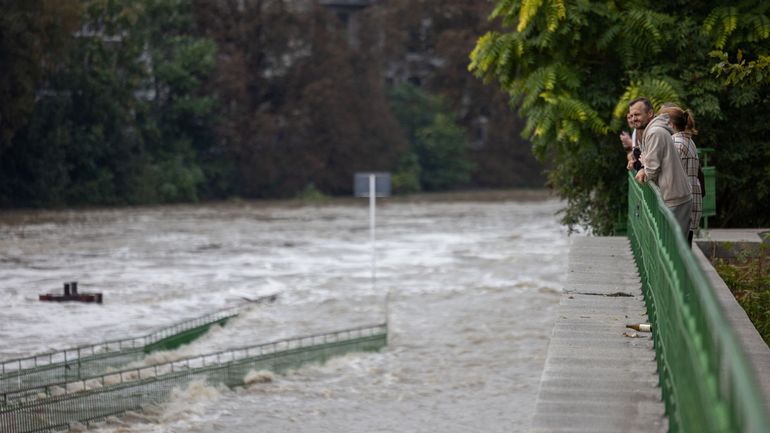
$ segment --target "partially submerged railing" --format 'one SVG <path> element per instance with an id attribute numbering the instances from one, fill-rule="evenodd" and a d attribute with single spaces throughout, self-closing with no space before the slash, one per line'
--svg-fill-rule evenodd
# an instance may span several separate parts
<path id="1" fill-rule="evenodd" d="M 630 174 L 628 179 L 629 201 L 629 236 L 642 280 L 649 317 L 653 326 L 653 335 L 659 371 L 671 432 L 736 432 L 757 433 L 770 431 L 770 418 L 764 409 L 763 400 L 746 357 L 716 297 L 715 291 L 697 262 L 671 213 L 662 202 L 658 188 L 653 184 L 640 186 Z"/>
<path id="2" fill-rule="evenodd" d="M 239 314 L 244 306 L 238 306 L 180 322 L 143 336 L 118 340 L 114 340 L 15 359 L 0 362 L 0 392 L 93 376 L 104 372 L 109 368 L 115 368 L 143 358 L 145 354 L 152 351 L 173 349 L 191 341 L 208 331 L 211 326 L 224 323 Z"/>
<path id="3" fill-rule="evenodd" d="M 387 325 L 381 324 L 328 333 L 288 339 L 183 359 L 171 362 L 113 372 L 82 380 L 70 381 L 3 393 L 0 399 L 0 431 L 18 433 L 40 432 L 66 428 L 74 422 L 85 423 L 159 403 L 166 399 L 173 389 L 182 387 L 194 380 L 204 380 L 213 384 L 223 383 L 229 386 L 244 385 L 248 372 L 264 370 L 281 372 L 311 361 L 322 362 L 333 356 L 356 351 L 375 351 L 387 345 Z"/>

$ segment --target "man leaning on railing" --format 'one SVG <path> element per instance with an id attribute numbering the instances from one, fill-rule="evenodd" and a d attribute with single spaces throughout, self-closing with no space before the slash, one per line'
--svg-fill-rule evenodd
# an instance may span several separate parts
<path id="1" fill-rule="evenodd" d="M 670 126 L 668 113 L 655 116 L 653 106 L 647 98 L 642 97 L 629 102 L 629 115 L 636 130 L 644 130 L 640 142 L 643 166 L 635 176 L 636 182 L 643 183 L 648 181 L 656 183 L 660 190 L 663 201 L 666 206 L 673 214 L 682 231 L 684 238 L 688 239 L 692 201 L 692 197 L 689 181 L 680 161 L 672 136 L 673 131 Z"/>

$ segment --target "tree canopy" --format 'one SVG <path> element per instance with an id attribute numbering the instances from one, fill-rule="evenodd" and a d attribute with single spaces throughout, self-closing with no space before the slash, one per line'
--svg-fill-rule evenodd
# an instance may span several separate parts
<path id="1" fill-rule="evenodd" d="M 562 221 L 569 226 L 591 226 L 596 233 L 611 233 L 623 217 L 626 207 L 624 158 L 617 135 L 625 125 L 626 103 L 639 96 L 648 96 L 657 108 L 664 102 L 674 102 L 694 112 L 700 134 L 695 139 L 699 147 L 714 147 L 713 163 L 718 167 L 718 216 L 722 224 L 753 226 L 770 224 L 770 147 L 768 140 L 770 125 L 765 120 L 770 100 L 766 75 L 770 30 L 766 3 L 747 0 L 725 8 L 716 1 L 690 2 L 644 2 L 541 0 L 498 0 L 490 18 L 498 20 L 501 28 L 481 35 L 471 55 L 470 71 L 487 80 L 497 80 L 526 121 L 523 135 L 532 141 L 534 153 L 543 161 L 551 161 L 548 182 L 567 202 Z"/>
<path id="2" fill-rule="evenodd" d="M 460 187 L 542 186 L 541 167 L 529 152 L 529 144 L 515 134 L 521 122 L 508 111 L 506 98 L 467 73 L 467 55 L 477 34 L 489 28 L 490 3 L 462 0 L 382 1 L 354 11 L 303 0 L 0 0 L 0 207 L 155 203 L 238 197 L 286 197 L 312 190 L 328 194 L 350 194 L 352 174 L 358 171 L 387 170 L 403 181 L 403 191 L 436 190 Z M 418 126 L 401 113 L 427 109 Z M 412 96 L 394 104 L 393 94 L 414 85 Z"/>
<path id="3" fill-rule="evenodd" d="M 196 200 L 203 176 L 203 169 L 195 147 L 205 146 L 206 123 L 211 119 L 215 98 L 201 94 L 201 87 L 212 68 L 216 48 L 210 40 L 191 35 L 191 10 L 187 2 L 176 0 L 111 1 L 90 0 L 59 2 L 31 2 L 17 8 L 34 16 L 42 9 L 63 9 L 76 17 L 58 16 L 53 20 L 57 42 L 51 37 L 41 39 L 36 27 L 22 23 L 18 32 L 26 38 L 39 38 L 34 46 L 44 53 L 51 47 L 63 46 L 57 58 L 48 63 L 44 54 L 22 53 L 6 46 L 0 49 L 13 69 L 28 57 L 30 64 L 48 66 L 45 71 L 25 77 L 31 95 L 17 106 L 4 106 L 18 116 L 19 121 L 11 124 L 13 135 L 0 150 L 0 204 L 42 205 L 151 203 L 169 201 Z M 14 24 L 3 22 L 3 31 Z"/>
<path id="4" fill-rule="evenodd" d="M 0 20 L 0 102 L 0 150 L 7 146 L 15 133 L 25 122 L 32 110 L 39 79 L 54 68 L 58 61 L 65 56 L 71 34 L 79 28 L 82 5 L 77 2 L 61 2 L 54 0 L 3 0 Z"/>

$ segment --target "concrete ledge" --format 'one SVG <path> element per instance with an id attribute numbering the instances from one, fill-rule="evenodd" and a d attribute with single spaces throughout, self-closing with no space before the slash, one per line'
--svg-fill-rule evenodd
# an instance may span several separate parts
<path id="1" fill-rule="evenodd" d="M 716 291 L 717 298 L 725 311 L 728 321 L 736 333 L 740 343 L 747 355 L 754 371 L 764 397 L 765 408 L 770 414 L 770 350 L 742 308 L 735 299 L 730 290 L 700 248 L 693 248 L 694 255 Z"/>

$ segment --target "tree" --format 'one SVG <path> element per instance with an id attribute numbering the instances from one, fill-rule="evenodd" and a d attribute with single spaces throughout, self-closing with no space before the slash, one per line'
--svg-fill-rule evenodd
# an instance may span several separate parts
<path id="1" fill-rule="evenodd" d="M 722 223 L 741 226 L 766 227 L 770 219 L 770 183 L 767 178 L 770 171 L 770 145 L 768 141 L 768 126 L 764 115 L 770 107 L 770 43 L 770 20 L 768 16 L 770 5 L 765 2 L 745 1 L 729 6 L 716 6 L 705 18 L 703 28 L 714 50 L 710 54 L 713 61 L 718 61 L 710 70 L 715 74 L 721 92 L 729 104 L 729 109 L 720 127 L 722 134 L 714 160 L 719 172 L 718 185 L 723 185 L 717 198 L 722 204 L 719 215 Z"/>
<path id="2" fill-rule="evenodd" d="M 628 101 L 640 95 L 648 96 L 656 106 L 669 101 L 676 102 L 694 111 L 700 127 L 698 146 L 718 148 L 715 157 L 720 172 L 718 201 L 721 205 L 720 221 L 750 225 L 768 221 L 766 162 L 768 125 L 760 119 L 768 104 L 767 98 L 741 90 L 726 90 L 712 73 L 713 61 L 709 54 L 715 42 L 704 20 L 719 6 L 717 1 L 691 4 L 665 3 L 568 2 L 563 0 L 500 0 L 492 15 L 511 31 L 490 31 L 479 39 L 471 55 L 470 70 L 486 80 L 496 79 L 515 101 L 520 112 L 526 119 L 525 136 L 532 139 L 536 156 L 553 163 L 548 175 L 549 182 L 567 202 L 562 221 L 571 228 L 577 225 L 590 225 L 596 233 L 610 233 L 623 218 L 626 206 L 624 162 L 616 134 L 623 125 Z"/>
<path id="3" fill-rule="evenodd" d="M 467 148 L 463 157 L 473 163 L 469 181 L 475 187 L 542 187 L 545 180 L 542 174 L 543 167 L 532 155 L 530 142 L 520 137 L 522 122 L 519 116 L 511 114 L 508 97 L 476 79 L 467 71 L 468 55 L 478 34 L 488 31 L 493 25 L 486 18 L 493 8 L 491 2 L 460 0 L 391 0 L 382 4 L 386 18 L 385 41 L 386 76 L 393 87 L 405 82 L 413 83 L 429 94 L 441 97 L 453 122 L 463 128 Z"/>
<path id="4" fill-rule="evenodd" d="M 147 51 L 143 53 L 149 63 L 147 80 L 143 84 L 147 87 L 139 91 L 147 94 L 147 112 L 142 121 L 143 138 L 148 160 L 140 177 L 142 189 L 136 193 L 140 202 L 196 201 L 201 189 L 207 189 L 205 179 L 219 175 L 216 158 L 212 157 L 215 140 L 213 132 L 214 117 L 213 112 L 218 99 L 203 89 L 203 84 L 208 78 L 214 67 L 216 56 L 216 45 L 213 40 L 197 36 L 193 12 L 189 2 L 181 0 L 145 0 L 143 22 Z"/>
<path id="5" fill-rule="evenodd" d="M 709 55 L 719 61 L 711 71 L 724 78 L 725 86 L 740 85 L 745 87 L 756 86 L 765 86 L 770 83 L 770 54 L 765 41 L 770 38 L 770 23 L 767 17 L 767 13 L 770 6 L 765 3 L 743 2 L 736 5 L 716 7 L 706 18 L 704 22 L 704 30 L 712 38 L 714 49 Z"/>
<path id="6" fill-rule="evenodd" d="M 204 177 L 196 159 L 208 148 L 206 117 L 212 106 L 212 98 L 196 94 L 213 62 L 213 43 L 192 36 L 186 2 L 175 0 L 112 1 L 83 0 L 79 30 L 59 35 L 69 48 L 53 67 L 49 68 L 34 89 L 35 98 L 26 125 L 18 129 L 0 159 L 0 203 L 16 205 L 110 204 L 194 200 Z M 176 17 L 177 21 L 169 23 L 167 16 Z M 45 1 L 36 7 L 46 8 Z"/>
<path id="7" fill-rule="evenodd" d="M 444 190 L 463 185 L 468 183 L 473 165 L 468 158 L 468 149 L 466 131 L 454 122 L 451 114 L 440 97 L 434 96 L 409 83 L 405 83 L 391 90 L 390 97 L 393 110 L 408 138 L 411 144 L 410 152 L 403 157 L 395 178 L 399 183 L 395 186 L 408 190 L 414 187 L 412 177 L 417 177 L 419 189 L 430 191 Z"/>
<path id="8" fill-rule="evenodd" d="M 39 0 L 3 0 L 0 4 L 0 66 L 0 102 L 0 156 L 4 148 L 8 146 L 16 131 L 25 125 L 33 110 L 35 97 L 41 81 L 45 75 L 55 69 L 67 52 L 71 39 L 70 35 L 79 28 L 83 5 L 77 1 Z"/>
<path id="9" fill-rule="evenodd" d="M 407 189 L 441 189 L 459 185 L 504 186 L 541 184 L 540 167 L 532 164 L 528 142 L 514 137 L 521 121 L 508 113 L 506 97 L 481 84 L 465 71 L 472 35 L 488 26 L 484 18 L 491 4 L 466 0 L 380 1 L 349 14 L 325 2 L 278 0 L 28 0 L 0 0 L 0 97 L 0 206 L 33 206 L 150 203 L 236 196 L 259 197 L 291 196 L 311 185 L 325 193 L 350 194 L 352 172 L 374 170 L 399 171 Z M 388 103 L 387 87 L 407 81 L 419 81 L 424 94 L 438 96 L 445 102 L 411 133 L 411 143 Z M 425 179 L 441 179 L 435 186 Z"/>
<path id="10" fill-rule="evenodd" d="M 396 121 L 388 109 L 378 61 L 376 35 L 363 34 L 357 47 L 349 43 L 346 30 L 339 19 L 325 8 L 317 5 L 302 7 L 296 2 L 251 0 L 243 2 L 196 2 L 197 14 L 201 29 L 218 43 L 220 51 L 216 72 L 208 85 L 228 103 L 220 106 L 218 130 L 222 150 L 236 163 L 235 192 L 248 197 L 290 196 L 305 190 L 310 183 L 325 193 L 346 194 L 351 192 L 353 172 L 368 170 L 390 170 L 407 145 Z M 371 22 L 378 17 L 363 14 L 361 28 L 377 28 Z"/>
<path id="11" fill-rule="evenodd" d="M 140 108 L 133 97 L 133 86 L 141 79 L 142 71 L 135 61 L 142 49 L 141 37 L 124 31 L 135 24 L 141 11 L 140 6 L 94 0 L 83 3 L 82 25 L 78 32 L 62 36 L 70 47 L 67 56 L 54 66 L 35 90 L 37 97 L 26 126 L 18 130 L 0 162 L 0 200 L 18 205 L 59 205 L 67 203 L 115 203 L 129 193 L 132 174 L 138 163 L 137 150 L 142 143 L 131 113 Z"/>

